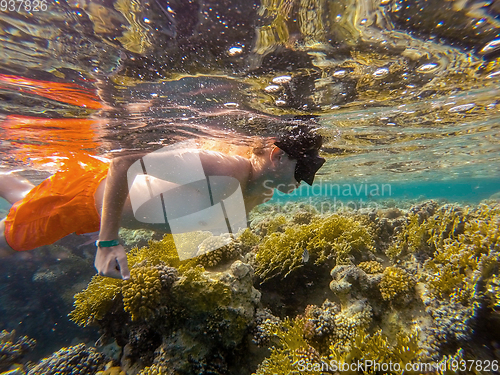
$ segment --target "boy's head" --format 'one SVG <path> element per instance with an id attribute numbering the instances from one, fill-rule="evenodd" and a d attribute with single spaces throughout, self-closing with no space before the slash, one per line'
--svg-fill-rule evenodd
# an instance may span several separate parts
<path id="1" fill-rule="evenodd" d="M 310 126 L 304 125 L 298 125 L 289 130 L 282 132 L 274 143 L 277 147 L 284 151 L 291 159 L 297 160 L 294 176 L 297 182 L 305 181 L 307 184 L 312 185 L 316 173 L 321 167 L 325 163 L 325 159 L 319 156 L 319 150 L 322 145 L 322 136 L 316 133 Z"/>

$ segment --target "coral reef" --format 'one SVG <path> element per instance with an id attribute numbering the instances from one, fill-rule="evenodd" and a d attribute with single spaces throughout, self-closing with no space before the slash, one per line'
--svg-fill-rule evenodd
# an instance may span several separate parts
<path id="1" fill-rule="evenodd" d="M 268 224 L 265 237 L 262 243 L 258 248 L 256 258 L 256 274 L 265 281 L 277 276 L 286 277 L 296 269 L 304 264 L 303 253 L 306 248 L 311 260 L 318 265 L 324 263 L 328 260 L 333 259 L 337 265 L 344 264 L 349 264 L 349 256 L 355 251 L 369 251 L 373 249 L 373 240 L 370 228 L 363 222 L 352 217 L 335 215 L 324 218 L 319 218 L 309 224 L 288 225 L 282 233 L 277 230 L 276 223 L 282 225 L 286 223 L 284 217 Z"/>
<path id="2" fill-rule="evenodd" d="M 335 373 L 341 363 L 352 364 L 358 361 L 391 362 L 399 367 L 390 371 L 372 368 L 350 373 L 404 373 L 404 364 L 418 362 L 437 364 L 446 361 L 497 358 L 495 333 L 500 327 L 500 205 L 492 203 L 475 207 L 465 207 L 429 201 L 404 210 L 395 208 L 356 214 L 322 216 L 304 211 L 270 217 L 269 208 L 258 213 L 264 215 L 234 241 L 218 248 L 218 238 L 204 237 L 206 254 L 183 261 L 178 258 L 171 235 L 150 243 L 147 247 L 132 249 L 128 255 L 132 278 L 125 281 L 94 277 L 85 290 L 75 296 L 75 308 L 69 317 L 80 325 L 99 324 L 104 340 L 111 340 L 121 347 L 120 366 L 125 371 L 144 374 L 241 374 L 242 361 L 248 370 L 245 374 L 285 374 L 306 371 L 313 374 Z"/>
<path id="3" fill-rule="evenodd" d="M 20 362 L 26 353 L 32 351 L 36 344 L 36 341 L 25 336 L 19 337 L 21 338 L 16 338 L 16 334 L 15 330 L 10 332 L 3 330 L 0 334 L 0 371 L 4 371 L 14 364 Z"/>
<path id="4" fill-rule="evenodd" d="M 208 272 L 199 264 L 201 260 L 197 258 L 181 262 L 173 252 L 172 239 L 166 236 L 162 241 L 151 241 L 150 247 L 132 250 L 129 254 L 131 278 L 125 281 L 95 277 L 84 291 L 75 295 L 75 308 L 69 317 L 80 325 L 95 323 L 99 324 L 103 333 L 103 341 L 113 337 L 125 347 L 121 360 L 122 368 L 139 370 L 144 367 L 145 374 L 160 373 L 166 368 L 180 374 L 190 374 L 194 371 L 212 371 L 213 363 L 217 363 L 217 371 L 224 372 L 228 365 L 224 354 L 242 346 L 246 335 L 252 325 L 257 304 L 261 295 L 253 286 L 254 271 L 251 266 L 239 260 L 233 262 L 222 272 Z M 125 325 L 116 323 L 129 316 Z M 253 238 L 247 234 L 247 240 Z"/>
<path id="5" fill-rule="evenodd" d="M 94 374 L 103 368 L 105 359 L 103 355 L 99 353 L 93 348 L 88 348 L 83 344 L 61 349 L 49 357 L 42 360 L 29 371 L 27 375 L 85 375 Z"/>

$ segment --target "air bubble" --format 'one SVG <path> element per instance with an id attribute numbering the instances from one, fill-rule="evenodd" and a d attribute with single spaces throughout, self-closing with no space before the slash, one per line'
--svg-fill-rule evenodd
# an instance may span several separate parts
<path id="1" fill-rule="evenodd" d="M 389 69 L 385 68 L 378 68 L 373 74 L 374 77 L 377 78 L 382 78 L 388 75 L 389 73 Z"/>
<path id="2" fill-rule="evenodd" d="M 265 92 L 270 93 L 274 93 L 279 92 L 282 88 L 280 86 L 276 85 L 270 85 L 264 88 L 264 90 Z"/>
<path id="3" fill-rule="evenodd" d="M 416 68 L 416 72 L 421 73 L 431 73 L 436 71 L 439 66 L 438 64 L 434 63 L 426 63 L 428 64 L 424 64 Z"/>
<path id="4" fill-rule="evenodd" d="M 346 76 L 347 74 L 348 73 L 344 70 L 339 70 L 333 73 L 333 75 L 334 77 L 338 78 L 342 78 Z"/>
<path id="5" fill-rule="evenodd" d="M 496 39 L 498 40 L 494 40 L 485 45 L 479 52 L 479 54 L 487 54 L 491 53 L 500 49 L 500 39 Z"/>
<path id="6" fill-rule="evenodd" d="M 239 55 L 243 52 L 243 48 L 242 48 L 238 46 L 234 46 L 234 47 L 229 48 L 228 53 L 229 56 L 235 56 Z"/>
<path id="7" fill-rule="evenodd" d="M 476 106 L 475 103 L 468 103 L 470 104 L 466 104 L 453 107 L 448 110 L 449 113 L 453 113 L 464 112 L 468 111 L 472 109 Z"/>
<path id="8" fill-rule="evenodd" d="M 275 84 L 285 84 L 291 81 L 292 76 L 284 75 L 286 76 L 281 76 L 273 78 L 272 81 Z"/>

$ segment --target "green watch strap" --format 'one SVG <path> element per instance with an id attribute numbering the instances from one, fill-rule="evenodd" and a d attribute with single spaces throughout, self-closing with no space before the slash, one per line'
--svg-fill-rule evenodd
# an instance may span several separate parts
<path id="1" fill-rule="evenodd" d="M 95 243 L 97 247 L 111 247 L 116 246 L 120 244 L 118 239 L 114 239 L 114 240 L 107 241 L 103 241 L 99 240 Z"/>

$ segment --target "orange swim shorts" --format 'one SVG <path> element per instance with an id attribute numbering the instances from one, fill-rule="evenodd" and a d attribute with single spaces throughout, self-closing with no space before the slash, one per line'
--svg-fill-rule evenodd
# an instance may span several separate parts
<path id="1" fill-rule="evenodd" d="M 72 233 L 81 234 L 99 231 L 100 226 L 100 217 L 95 207 L 94 194 L 99 184 L 106 176 L 109 167 L 108 163 L 89 156 L 81 160 L 69 163 L 65 169 L 56 173 L 31 190 L 24 199 L 14 204 L 7 215 L 5 222 L 5 238 L 8 244 L 16 251 L 30 250 L 40 246 L 51 244 L 60 239 Z"/>

